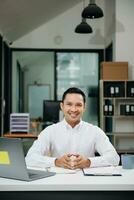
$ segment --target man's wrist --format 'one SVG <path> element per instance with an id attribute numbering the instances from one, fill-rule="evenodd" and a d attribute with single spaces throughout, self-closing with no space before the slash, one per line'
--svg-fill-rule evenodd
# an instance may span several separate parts
<path id="1" fill-rule="evenodd" d="M 87 167 L 90 167 L 91 163 L 91 160 L 89 159 L 87 159 Z"/>
<path id="2" fill-rule="evenodd" d="M 56 158 L 55 161 L 55 166 L 58 166 L 58 162 L 57 164 L 58 158 Z"/>

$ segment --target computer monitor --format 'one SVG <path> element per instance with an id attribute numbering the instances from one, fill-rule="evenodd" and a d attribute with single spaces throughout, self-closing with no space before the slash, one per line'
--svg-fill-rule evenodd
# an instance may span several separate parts
<path id="1" fill-rule="evenodd" d="M 49 125 L 50 124 L 56 123 L 59 122 L 60 114 L 60 101 L 48 100 L 44 100 L 43 103 L 43 122 Z"/>

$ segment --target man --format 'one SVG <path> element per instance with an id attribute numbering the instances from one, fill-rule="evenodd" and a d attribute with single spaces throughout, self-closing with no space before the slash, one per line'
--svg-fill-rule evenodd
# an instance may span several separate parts
<path id="1" fill-rule="evenodd" d="M 74 87 L 65 91 L 63 95 L 61 105 L 60 105 L 64 115 L 64 120 L 53 125 L 49 126 L 41 132 L 38 138 L 30 149 L 26 157 L 26 162 L 28 166 L 53 167 L 51 166 L 65 167 L 63 168 L 73 169 L 91 167 L 118 165 L 119 163 L 119 157 L 109 140 L 105 133 L 98 127 L 86 122 L 82 121 L 82 116 L 85 110 L 85 103 L 86 99 L 85 95 L 82 90 Z M 99 152 L 99 156 L 95 156 L 95 152 Z"/>

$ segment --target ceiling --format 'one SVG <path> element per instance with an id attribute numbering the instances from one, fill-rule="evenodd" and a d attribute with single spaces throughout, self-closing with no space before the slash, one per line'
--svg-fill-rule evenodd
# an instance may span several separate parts
<path id="1" fill-rule="evenodd" d="M 32 31 L 38 27 L 59 15 L 74 6 L 78 3 L 82 1 L 80 0 L 0 0 L 0 32 L 4 38 L 8 40 L 8 42 L 12 42 L 18 39 L 28 33 Z"/>

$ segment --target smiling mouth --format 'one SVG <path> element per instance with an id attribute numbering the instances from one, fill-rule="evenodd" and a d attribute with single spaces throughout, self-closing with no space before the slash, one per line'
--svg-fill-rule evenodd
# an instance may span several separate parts
<path id="1" fill-rule="evenodd" d="M 70 114 L 71 118 L 75 118 L 79 116 L 76 114 Z"/>

